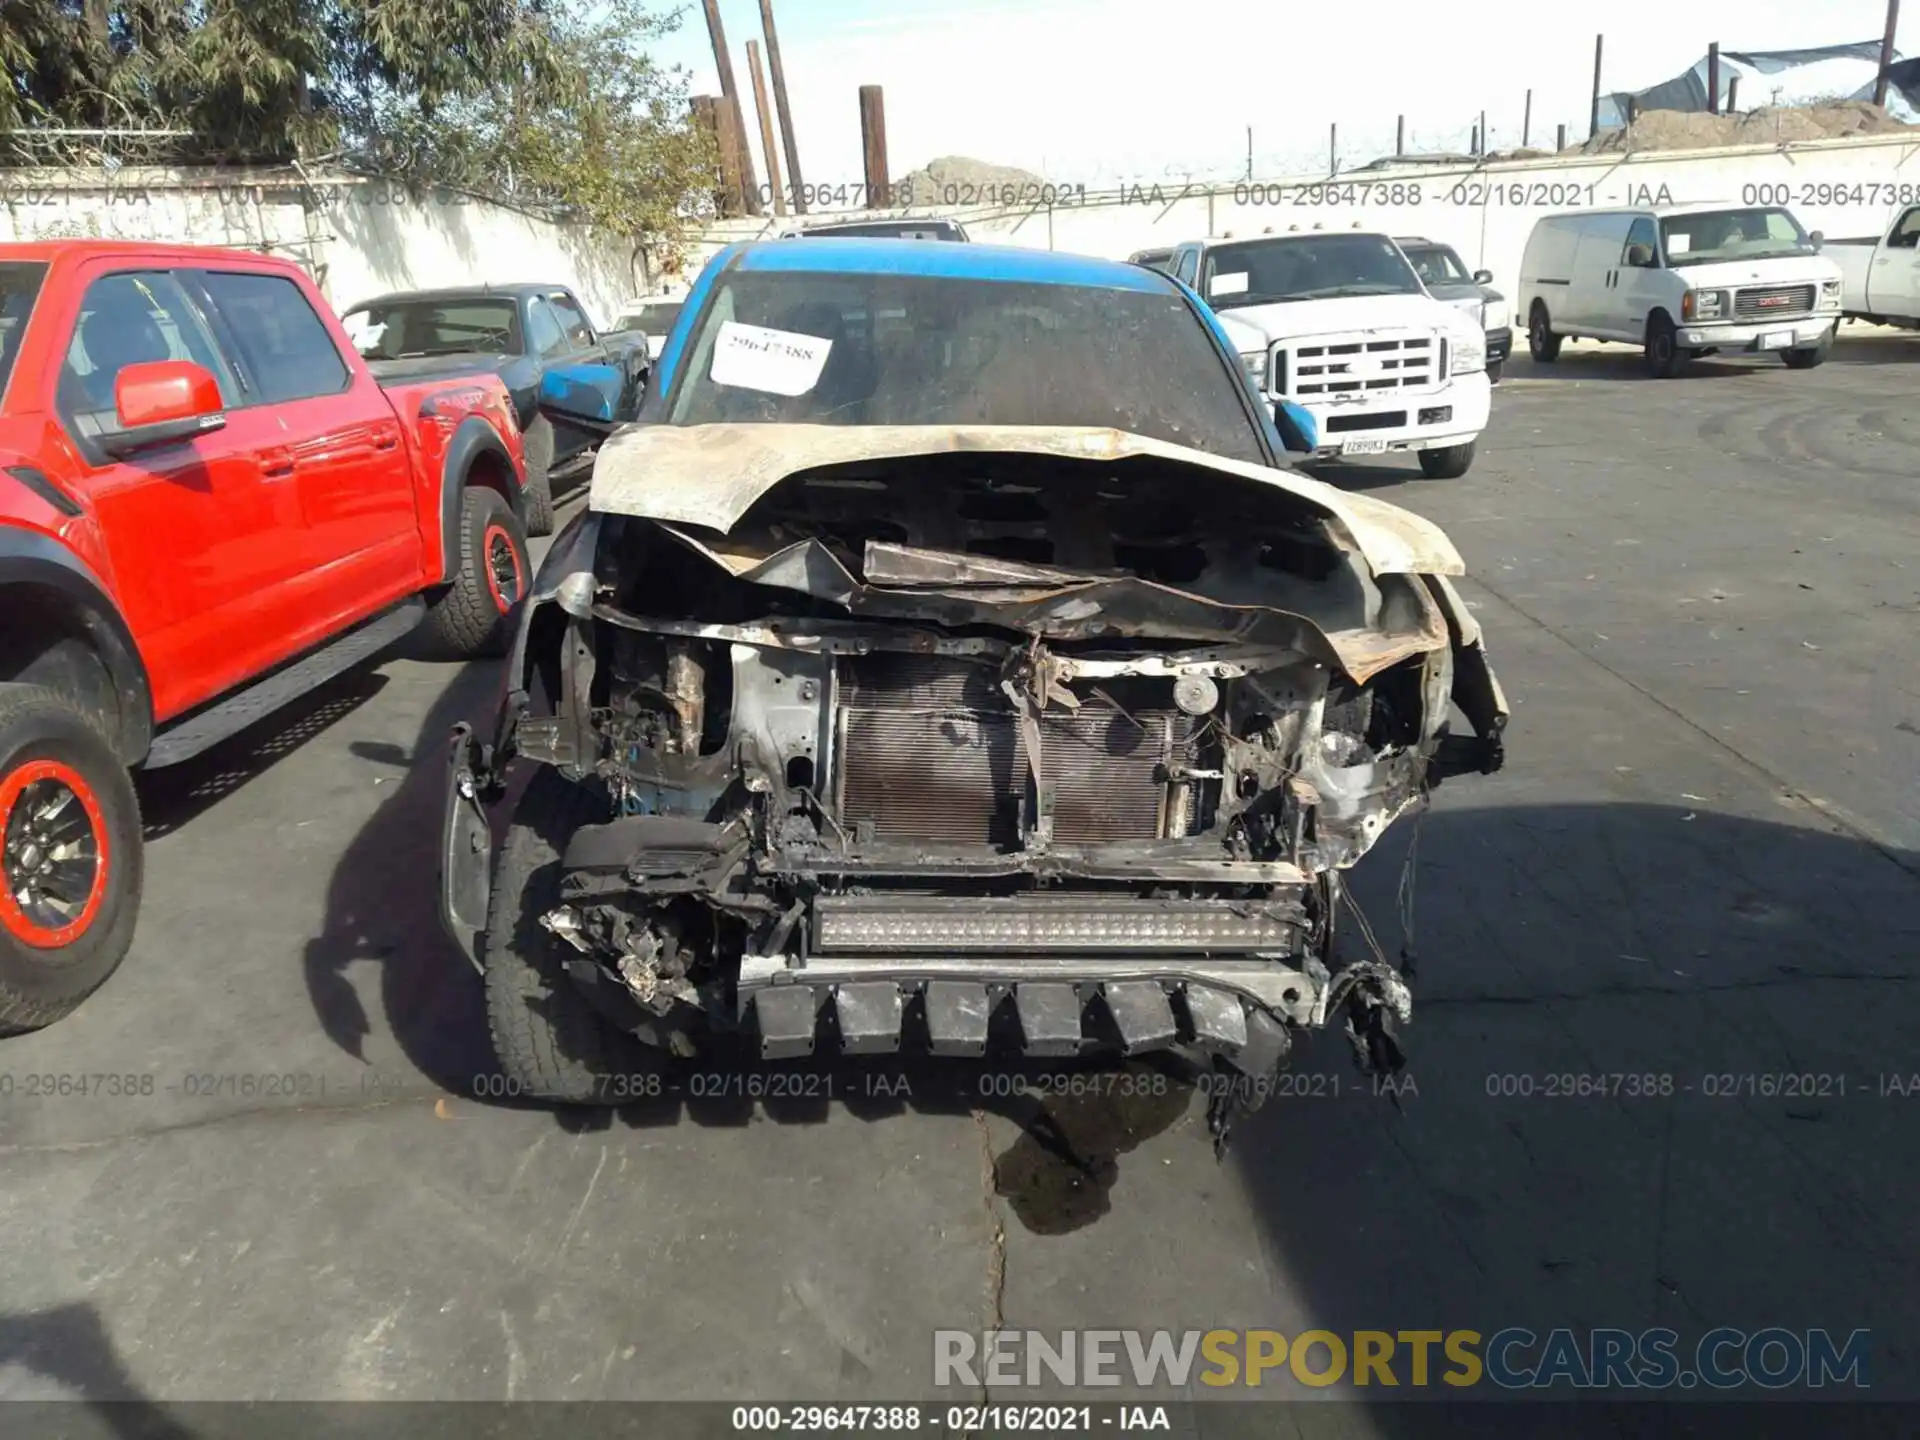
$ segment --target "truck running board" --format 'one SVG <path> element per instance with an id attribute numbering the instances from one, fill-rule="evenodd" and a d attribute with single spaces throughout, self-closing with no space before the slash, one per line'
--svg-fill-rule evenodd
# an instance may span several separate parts
<path id="1" fill-rule="evenodd" d="M 208 708 L 189 715 L 157 736 L 142 766 L 149 770 L 175 765 L 192 758 L 370 658 L 413 631 L 426 613 L 425 601 L 415 596 Z"/>

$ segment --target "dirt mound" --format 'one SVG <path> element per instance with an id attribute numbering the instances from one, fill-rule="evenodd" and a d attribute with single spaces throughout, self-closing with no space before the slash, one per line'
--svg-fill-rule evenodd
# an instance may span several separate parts
<path id="1" fill-rule="evenodd" d="M 1726 146 L 1792 143 L 1865 135 L 1920 132 L 1920 128 L 1898 120 L 1881 107 L 1862 101 L 1848 100 L 1813 106 L 1763 108 L 1739 114 L 1713 115 L 1705 112 L 1653 111 L 1643 112 L 1630 127 L 1606 131 L 1571 149 L 1575 153 L 1596 154 L 1601 153 L 1692 150 Z"/>
<path id="2" fill-rule="evenodd" d="M 940 157 L 894 182 L 902 204 L 961 204 L 986 202 L 1004 193 L 1015 200 L 1040 194 L 1046 182 L 1039 175 L 1014 167 L 997 165 L 961 156 Z"/>

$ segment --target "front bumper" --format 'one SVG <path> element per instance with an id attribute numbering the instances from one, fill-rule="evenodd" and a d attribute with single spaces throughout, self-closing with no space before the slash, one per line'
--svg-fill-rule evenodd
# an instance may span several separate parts
<path id="1" fill-rule="evenodd" d="M 1385 453 L 1404 453 L 1467 443 L 1484 431 L 1490 416 L 1492 383 L 1485 371 L 1453 376 L 1444 389 L 1344 405 L 1297 402 L 1313 416 L 1319 445 L 1310 458 L 1319 461 L 1359 458 Z M 1372 423 L 1355 426 L 1361 419 Z"/>
<path id="2" fill-rule="evenodd" d="M 1505 362 L 1511 356 L 1513 341 L 1513 332 L 1510 326 L 1486 331 L 1485 336 L 1487 363 L 1491 365 Z"/>
<path id="3" fill-rule="evenodd" d="M 1826 314 L 1777 322 L 1688 324 L 1679 328 L 1677 342 L 1689 348 L 1761 352 L 1780 349 L 1813 347 L 1830 338 L 1838 323 L 1838 314 Z M 1786 333 L 1793 337 L 1789 343 L 1762 344 L 1764 339 Z"/>

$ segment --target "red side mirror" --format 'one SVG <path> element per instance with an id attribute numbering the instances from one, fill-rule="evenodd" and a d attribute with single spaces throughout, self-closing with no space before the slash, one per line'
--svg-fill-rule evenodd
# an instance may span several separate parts
<path id="1" fill-rule="evenodd" d="M 190 361 L 159 361 L 123 366 L 115 381 L 115 397 L 118 425 L 126 431 L 220 415 L 223 405 L 216 377 L 204 367 Z"/>

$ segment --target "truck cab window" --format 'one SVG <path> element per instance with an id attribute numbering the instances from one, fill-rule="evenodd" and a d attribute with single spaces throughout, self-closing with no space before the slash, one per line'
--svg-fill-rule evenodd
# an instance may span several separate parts
<path id="1" fill-rule="evenodd" d="M 1644 246 L 1648 255 L 1652 257 L 1641 268 L 1658 268 L 1657 232 L 1653 219 L 1641 216 L 1633 222 L 1623 247 L 1621 264 L 1630 266 L 1635 263 L 1630 257 L 1635 246 Z"/>
<path id="2" fill-rule="evenodd" d="M 205 289 L 231 327 L 260 403 L 282 403 L 340 393 L 347 389 L 351 376 L 327 329 L 297 285 L 283 276 L 240 272 L 208 272 L 202 277 Z"/>
<path id="3" fill-rule="evenodd" d="M 557 292 L 549 297 L 554 312 L 565 333 L 569 348 L 582 349 L 591 346 L 594 341 L 594 334 L 591 326 L 580 309 L 570 296 Z"/>
<path id="4" fill-rule="evenodd" d="M 212 338 L 175 277 L 164 271 L 107 275 L 93 282 L 86 291 L 62 369 L 58 393 L 60 410 L 69 417 L 93 416 L 109 427 L 115 423 L 115 385 L 120 371 L 129 365 L 162 361 L 192 361 L 215 374 L 228 405 L 235 402 L 235 386 Z"/>
<path id="5" fill-rule="evenodd" d="M 561 353 L 567 349 L 567 340 L 560 322 L 544 299 L 536 297 L 529 303 L 528 331 L 531 351 L 542 357 L 550 357 Z"/>
<path id="6" fill-rule="evenodd" d="M 1888 242 L 1889 248 L 1904 248 L 1911 249 L 1920 248 L 1920 206 L 1907 211 L 1896 224 Z"/>

